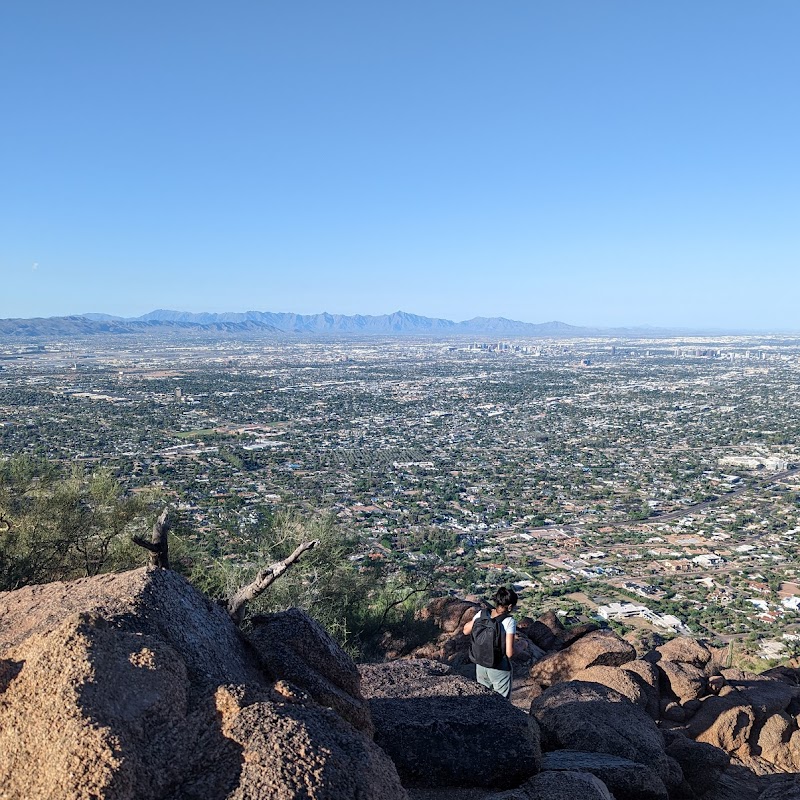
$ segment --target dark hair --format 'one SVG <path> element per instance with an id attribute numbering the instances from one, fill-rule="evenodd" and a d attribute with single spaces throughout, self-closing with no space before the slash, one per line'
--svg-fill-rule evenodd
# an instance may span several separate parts
<path id="1" fill-rule="evenodd" d="M 515 607 L 518 601 L 518 596 L 513 590 L 506 587 L 499 587 L 492 598 L 497 606 L 510 607 Z"/>

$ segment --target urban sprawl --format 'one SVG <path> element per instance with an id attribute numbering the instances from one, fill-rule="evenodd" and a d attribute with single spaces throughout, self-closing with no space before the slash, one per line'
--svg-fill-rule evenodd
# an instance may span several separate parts
<path id="1" fill-rule="evenodd" d="M 530 613 L 555 606 L 562 614 L 660 634 L 688 633 L 746 649 L 765 662 L 798 652 L 800 642 L 800 340 L 783 337 L 733 337 L 635 340 L 577 339 L 474 341 L 424 338 L 196 340 L 115 337 L 35 343 L 0 342 L 0 458 L 21 454 L 109 467 L 130 492 L 157 487 L 180 513 L 191 535 L 221 555 L 246 553 L 248 537 L 268 517 L 285 508 L 304 516 L 332 514 L 342 530 L 358 533 L 360 547 L 353 559 L 377 560 L 409 573 L 435 561 L 440 591 L 478 594 L 499 583 L 514 583 Z"/>

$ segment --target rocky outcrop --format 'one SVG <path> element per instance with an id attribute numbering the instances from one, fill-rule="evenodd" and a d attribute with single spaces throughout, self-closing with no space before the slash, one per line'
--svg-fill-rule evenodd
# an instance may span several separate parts
<path id="1" fill-rule="evenodd" d="M 779 712 L 767 718 L 762 725 L 758 733 L 758 737 L 753 750 L 761 758 L 786 772 L 800 772 L 800 732 L 797 728 L 795 719 L 785 712 Z"/>
<path id="2" fill-rule="evenodd" d="M 373 731 L 368 705 L 361 694 L 359 673 L 353 661 L 318 623 L 299 609 L 294 608 L 284 612 L 254 617 L 248 639 L 253 646 L 261 664 L 268 674 L 288 681 L 307 692 L 317 703 L 332 708 L 355 727 L 372 735 Z"/>
<path id="3" fill-rule="evenodd" d="M 552 686 L 563 700 L 568 682 L 604 686 L 642 710 L 666 732 L 676 731 L 681 737 L 676 755 L 665 752 L 658 776 L 676 800 L 702 795 L 713 783 L 721 793 L 743 785 L 741 773 L 729 782 L 730 770 L 742 768 L 752 778 L 796 769 L 800 741 L 797 718 L 800 709 L 800 671 L 788 667 L 778 668 L 760 676 L 723 667 L 727 648 L 715 648 L 689 637 L 677 637 L 665 642 L 658 636 L 645 637 L 658 645 L 653 649 L 640 648 L 643 656 L 636 658 L 634 646 L 607 630 L 596 630 L 594 622 L 566 629 L 556 614 L 548 611 L 537 618 L 519 618 L 512 703 L 523 710 L 542 702 Z M 427 616 L 439 625 L 440 635 L 434 646 L 416 651 L 450 663 L 474 680 L 474 671 L 466 662 L 467 641 L 458 627 L 466 617 L 468 604 L 449 598 L 437 601 Z M 594 748 L 578 744 L 569 733 L 554 742 L 549 739 L 548 722 L 544 721 L 545 747 Z M 702 775 L 695 770 L 682 775 L 689 747 L 705 766 Z M 628 758 L 611 736 L 608 742 L 595 745 L 606 753 Z M 577 732 L 584 709 L 575 712 L 574 723 Z M 734 767 L 720 767 L 734 756 Z M 716 762 L 709 754 L 719 754 Z M 639 646 L 645 640 L 636 636 Z"/>
<path id="4" fill-rule="evenodd" d="M 262 680 L 255 660 L 243 643 L 243 639 L 225 611 L 192 587 L 175 572 L 143 569 L 117 574 L 102 575 L 66 583 L 59 582 L 22 588 L 14 592 L 0 593 L 0 650 L 11 648 L 35 635 L 50 633 L 62 622 L 78 614 L 111 621 L 117 629 L 160 639 L 172 646 L 184 659 L 192 693 L 206 693 L 224 683 L 245 683 Z"/>
<path id="5" fill-rule="evenodd" d="M 597 666 L 608 666 L 617 667 L 636 658 L 634 647 L 610 631 L 593 631 L 580 638 L 567 648 L 547 655 L 531 667 L 530 676 L 545 688 L 570 679 L 582 670 Z"/>
<path id="6" fill-rule="evenodd" d="M 371 739 L 332 710 L 321 707 L 304 691 L 266 675 L 228 615 L 172 571 L 144 569 L 115 576 L 104 576 L 70 584 L 53 584 L 0 595 L 0 659 L 4 665 L 0 699 L 0 783 L 3 800 L 25 800 L 41 797 L 66 799 L 96 797 L 144 800 L 308 797 L 320 800 L 343 800 L 357 796 L 403 800 L 406 796 L 392 761 Z"/>
<path id="7" fill-rule="evenodd" d="M 579 624 L 565 629 L 557 635 L 559 643 L 562 648 L 568 647 L 574 642 L 589 633 L 600 630 L 600 624 L 588 622 Z"/>
<path id="8" fill-rule="evenodd" d="M 462 628 L 474 615 L 481 608 L 480 604 L 452 597 L 440 597 L 433 600 L 419 613 L 420 620 L 430 620 L 441 630 L 446 633 L 454 633 Z"/>
<path id="9" fill-rule="evenodd" d="M 653 770 L 639 763 L 604 753 L 562 750 L 546 754 L 543 759 L 543 768 L 549 771 L 558 770 L 589 772 L 601 780 L 616 800 L 668 800 L 668 793 L 666 787 Z"/>
<path id="10" fill-rule="evenodd" d="M 800 687 L 783 680 L 777 680 L 761 675 L 757 675 L 734 669 L 722 669 L 722 675 L 725 679 L 727 691 L 725 696 L 734 696 L 753 708 L 757 718 L 761 721 L 774 714 L 788 709 L 794 704 L 800 701 Z"/>
<path id="11" fill-rule="evenodd" d="M 581 671 L 575 674 L 571 680 L 582 682 L 598 683 L 614 690 L 636 705 L 646 707 L 648 702 L 648 695 L 637 675 L 616 667 L 594 666 Z"/>
<path id="12" fill-rule="evenodd" d="M 719 749 L 708 744 L 701 743 L 679 734 L 668 735 L 666 751 L 667 755 L 675 759 L 680 766 L 685 780 L 692 791 L 699 796 L 713 789 L 730 763 L 730 757 Z"/>
<path id="13" fill-rule="evenodd" d="M 686 637 L 676 637 L 653 650 L 645 659 L 657 663 L 663 661 L 686 664 L 702 669 L 711 661 L 711 653 L 708 648 L 696 640 Z"/>
<path id="14" fill-rule="evenodd" d="M 375 741 L 391 756 L 405 784 L 416 786 L 508 787 L 517 785 L 538 771 L 541 757 L 538 725 L 495 693 L 455 673 L 446 665 L 422 659 L 361 666 L 362 690 L 369 703 L 375 727 Z"/>
<path id="15" fill-rule="evenodd" d="M 655 719 L 659 716 L 660 686 L 660 680 L 658 671 L 655 666 L 640 659 L 636 659 L 622 665 L 620 669 L 631 676 L 639 685 L 643 694 L 646 698 L 645 708 L 648 714 Z"/>
<path id="16" fill-rule="evenodd" d="M 217 705 L 221 718 L 220 733 L 240 747 L 240 774 L 230 800 L 312 797 L 341 800 L 362 796 L 378 799 L 386 796 L 404 798 L 405 793 L 398 783 L 397 773 L 392 763 L 380 749 L 367 738 L 359 734 L 337 714 L 330 710 L 292 702 L 280 703 L 265 699 L 254 702 L 222 687 L 217 694 Z"/>
<path id="17" fill-rule="evenodd" d="M 560 649 L 561 645 L 560 635 L 564 632 L 564 626 L 554 612 L 548 611 L 536 620 L 528 618 L 523 618 L 523 624 L 519 624 L 520 630 L 538 646 L 545 651 Z"/>
<path id="18" fill-rule="evenodd" d="M 670 783 L 670 766 L 666 756 L 663 736 L 646 712 L 619 693 L 601 684 L 572 681 L 551 687 L 532 703 L 531 714 L 540 724 L 542 749 L 547 752 L 566 749 L 614 755 L 649 767 L 664 784 Z"/>
<path id="19" fill-rule="evenodd" d="M 498 794 L 490 795 L 487 800 L 614 800 L 607 787 L 600 779 L 588 772 L 568 771 L 546 771 L 537 775 L 516 789 Z"/>
<path id="20" fill-rule="evenodd" d="M 63 584 L 34 587 L 0 595 L 0 797 L 4 800 L 105 797 L 109 800 L 219 800 L 304 797 L 313 800 L 403 800 L 409 788 L 415 800 L 458 796 L 464 800 L 625 800 L 798 800 L 800 760 L 800 671 L 786 667 L 758 675 L 722 667 L 715 649 L 681 636 L 637 658 L 629 643 L 591 623 L 566 629 L 555 614 L 519 621 L 512 704 L 476 684 L 461 628 L 478 603 L 440 597 L 421 622 L 435 634 L 419 652 L 433 652 L 441 661 L 412 659 L 357 667 L 316 621 L 297 609 L 255 618 L 245 637 L 225 613 L 172 571 L 144 569 Z"/>
<path id="21" fill-rule="evenodd" d="M 673 696 L 683 705 L 692 700 L 698 700 L 709 692 L 707 679 L 702 669 L 689 663 L 661 661 L 656 666 L 664 675 L 666 685 Z"/>
<path id="22" fill-rule="evenodd" d="M 697 711 L 687 718 L 686 733 L 699 742 L 705 742 L 733 756 L 758 774 L 795 770 L 799 768 L 798 751 L 800 744 L 800 733 L 794 711 L 799 699 L 800 688 L 792 683 L 792 675 L 784 672 L 776 679 L 732 669 L 722 669 L 721 684 L 711 679 L 710 684 L 718 690 L 718 695 L 706 695 L 699 700 Z"/>

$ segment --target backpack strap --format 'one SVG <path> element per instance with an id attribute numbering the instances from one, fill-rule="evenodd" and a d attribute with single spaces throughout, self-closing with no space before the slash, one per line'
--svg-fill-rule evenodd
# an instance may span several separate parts
<path id="1" fill-rule="evenodd" d="M 501 651 L 500 666 L 509 659 L 508 658 L 505 648 L 505 630 L 502 623 L 505 619 L 511 616 L 511 612 L 505 612 L 493 618 L 494 623 L 499 630 Z"/>
<path id="2" fill-rule="evenodd" d="M 502 623 L 503 620 L 511 616 L 511 612 L 505 612 L 493 618 L 492 618 L 495 623 Z"/>

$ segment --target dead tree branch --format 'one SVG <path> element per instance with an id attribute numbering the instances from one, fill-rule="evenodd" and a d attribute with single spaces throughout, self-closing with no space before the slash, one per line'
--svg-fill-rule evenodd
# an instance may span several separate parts
<path id="1" fill-rule="evenodd" d="M 307 551 L 312 549 L 319 544 L 319 540 L 313 540 L 301 544 L 285 559 L 260 570 L 256 577 L 252 582 L 235 593 L 227 602 L 228 613 L 237 624 L 241 621 L 246 603 L 253 600 L 265 590 Z"/>
<path id="2" fill-rule="evenodd" d="M 393 608 L 403 604 L 414 595 L 417 594 L 430 591 L 432 587 L 432 583 L 422 587 L 411 590 L 403 597 L 390 603 L 385 609 L 379 622 L 377 627 L 377 631 L 381 631 L 384 627 L 389 613 Z"/>
<path id="3" fill-rule="evenodd" d="M 154 524 L 153 528 L 151 542 L 139 536 L 134 536 L 132 540 L 136 544 L 146 549 L 150 552 L 150 565 L 169 570 L 168 544 L 168 532 L 172 529 L 172 524 L 168 517 L 168 508 L 165 508 Z"/>

